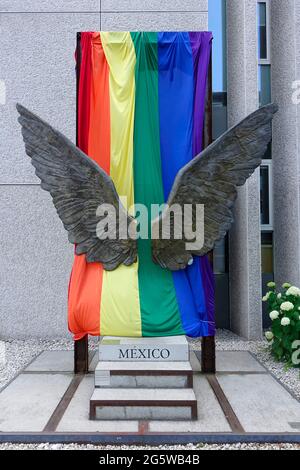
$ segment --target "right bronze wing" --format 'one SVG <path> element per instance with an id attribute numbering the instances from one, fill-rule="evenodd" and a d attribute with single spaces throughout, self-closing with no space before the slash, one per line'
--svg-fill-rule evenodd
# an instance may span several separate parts
<path id="1" fill-rule="evenodd" d="M 177 175 L 167 202 L 167 206 L 158 218 L 152 221 L 152 232 L 160 235 L 152 241 L 152 259 L 162 267 L 172 270 L 178 270 L 184 268 L 193 261 L 193 255 L 203 255 L 209 252 L 214 246 L 215 242 L 223 238 L 233 221 L 233 207 L 237 194 L 237 187 L 242 186 L 260 164 L 271 138 L 272 121 L 278 108 L 276 104 L 269 104 L 255 111 L 235 126 L 227 131 L 180 170 Z M 204 231 L 203 244 L 201 248 L 187 248 L 187 241 L 184 231 L 178 239 L 163 236 L 163 230 L 164 222 L 170 220 L 172 230 L 175 226 L 175 222 L 170 216 L 170 207 L 178 206 L 183 211 L 185 205 L 190 205 L 193 209 L 192 216 L 189 222 L 191 231 L 196 232 L 196 206 L 201 204 L 204 208 Z"/>
<path id="2" fill-rule="evenodd" d="M 50 193 L 59 216 L 68 232 L 68 238 L 70 242 L 76 245 L 76 254 L 86 254 L 87 262 L 102 262 L 105 270 L 113 270 L 121 264 L 130 265 L 137 260 L 137 250 L 136 241 L 129 237 L 120 240 L 120 230 L 119 207 L 123 214 L 122 220 L 125 221 L 126 229 L 134 220 L 121 204 L 120 200 L 112 180 L 97 164 L 63 135 L 48 124 L 22 106 L 17 103 L 17 109 L 20 115 L 18 119 L 22 127 L 22 133 L 25 144 L 26 152 L 31 158 L 36 174 L 41 180 L 41 187 Z M 111 238 L 107 237 L 101 240 L 97 234 L 97 225 L 106 216 L 96 215 L 97 207 L 107 203 L 116 209 L 116 229 L 115 234 L 110 234 Z"/>

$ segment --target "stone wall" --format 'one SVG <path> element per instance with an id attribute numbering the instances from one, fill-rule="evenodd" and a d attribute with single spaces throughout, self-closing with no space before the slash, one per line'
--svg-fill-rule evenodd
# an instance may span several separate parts
<path id="1" fill-rule="evenodd" d="M 1 90 L 6 89 L 6 100 L 3 105 L 3 95 L 0 100 L 0 219 L 1 223 L 0 238 L 0 337 L 56 337 L 68 335 L 67 322 L 67 291 L 74 250 L 68 243 L 66 234 L 57 216 L 49 195 L 40 190 L 33 168 L 25 154 L 15 107 L 15 102 L 20 102 L 44 118 L 75 141 L 75 69 L 74 54 L 77 31 L 96 30 L 207 30 L 208 14 L 207 0 L 86 0 L 82 1 L 42 0 L 1 0 L 0 5 L 1 34 L 0 39 L 0 72 Z"/>

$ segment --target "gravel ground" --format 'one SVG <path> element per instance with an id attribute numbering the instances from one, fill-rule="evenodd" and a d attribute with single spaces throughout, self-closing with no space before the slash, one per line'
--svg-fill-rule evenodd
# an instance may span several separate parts
<path id="1" fill-rule="evenodd" d="M 40 353 L 44 350 L 73 350 L 73 341 L 69 339 L 42 340 L 36 339 L 31 339 L 29 340 L 13 340 L 5 341 L 6 349 L 6 364 L 4 368 L 0 369 L 0 390 L 21 370 L 27 365 Z M 89 349 L 92 350 L 97 348 L 97 338 L 89 338 Z"/>
<path id="2" fill-rule="evenodd" d="M 249 351 L 288 388 L 300 399 L 300 380 L 299 369 L 293 369 L 285 370 L 284 365 L 275 361 L 271 356 L 267 348 L 268 344 L 266 340 L 260 341 L 247 341 L 226 330 L 218 330 L 216 337 L 216 346 L 218 350 Z M 248 449 L 253 450 L 300 450 L 300 444 L 257 444 L 253 443 L 241 444 L 200 444 L 194 445 L 190 444 L 183 446 L 160 446 L 156 447 L 146 446 L 141 447 L 135 446 L 101 446 L 69 444 L 51 444 L 47 443 L 39 444 L 0 444 L 0 450 L 26 449 L 43 450 L 49 449 L 54 450 L 62 449 L 67 450 L 86 450 L 93 449 L 97 450 L 132 449 L 165 449 L 176 450 L 180 449 L 203 450 L 244 450 Z M 6 346 L 6 366 L 0 370 L 0 390 L 23 368 L 38 354 L 44 350 L 73 349 L 73 341 L 70 339 L 44 340 L 30 339 L 32 340 L 10 340 L 5 342 Z M 201 345 L 200 341 L 196 339 L 189 339 L 190 344 L 193 349 L 200 349 Z M 97 338 L 90 338 L 89 343 L 89 349 L 97 349 Z"/>
<path id="3" fill-rule="evenodd" d="M 174 446 L 160 446 L 156 447 L 148 446 L 102 446 L 70 444 L 51 444 L 47 443 L 37 444 L 9 444 L 0 444 L 0 451 L 3 450 L 99 450 L 97 451 L 106 450 L 106 451 L 113 450 L 161 450 L 159 451 L 169 450 L 237 450 L 235 451 L 244 450 L 300 450 L 300 444 L 260 444 L 250 443 L 244 444 L 240 443 L 229 445 L 231 444 L 208 444 L 200 443 L 196 445 L 191 444 Z"/>

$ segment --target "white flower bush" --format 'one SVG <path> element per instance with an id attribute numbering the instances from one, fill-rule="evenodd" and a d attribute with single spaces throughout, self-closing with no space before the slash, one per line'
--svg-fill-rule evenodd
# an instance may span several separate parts
<path id="1" fill-rule="evenodd" d="M 270 349 L 272 354 L 277 360 L 286 362 L 288 366 L 300 367 L 293 362 L 293 346 L 294 342 L 300 340 L 300 288 L 289 283 L 283 283 L 281 292 L 277 291 L 275 282 L 269 282 L 267 286 L 270 290 L 263 296 L 263 301 L 267 303 L 267 309 L 272 322 L 270 330 L 265 333 L 266 338 L 270 344 Z"/>

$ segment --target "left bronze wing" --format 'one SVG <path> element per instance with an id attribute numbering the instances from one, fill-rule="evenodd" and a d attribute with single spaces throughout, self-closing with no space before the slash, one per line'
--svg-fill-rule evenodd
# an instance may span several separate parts
<path id="1" fill-rule="evenodd" d="M 175 270 L 182 269 L 193 262 L 193 255 L 204 255 L 214 247 L 215 242 L 223 238 L 233 222 L 233 215 L 232 210 L 237 194 L 237 187 L 243 185 L 249 177 L 260 164 L 263 156 L 271 139 L 272 120 L 278 109 L 277 104 L 270 104 L 255 111 L 234 127 L 229 130 L 179 171 L 177 175 L 167 202 L 167 206 L 160 216 L 152 222 L 152 233 L 160 234 L 158 239 L 152 239 L 152 256 L 154 261 L 164 268 Z M 196 205 L 204 205 L 204 237 L 202 249 L 186 249 L 186 242 L 190 242 L 182 231 L 182 239 L 173 239 L 174 220 L 170 214 L 169 208 L 174 205 L 183 208 L 186 203 L 193 206 L 191 225 L 194 231 L 196 227 Z M 171 220 L 171 239 L 163 239 L 163 227 L 166 220 Z"/>
<path id="2" fill-rule="evenodd" d="M 76 245 L 75 251 L 77 255 L 85 254 L 87 262 L 101 262 L 105 270 L 114 270 L 121 264 L 130 265 L 137 261 L 137 249 L 136 240 L 128 236 L 124 238 L 131 223 L 135 224 L 134 220 L 122 205 L 113 182 L 109 175 L 90 158 L 62 134 L 47 123 L 21 105 L 17 104 L 17 109 L 20 115 L 18 119 L 22 127 L 22 131 L 26 152 L 29 156 L 34 167 L 36 175 L 40 178 L 42 188 L 51 194 L 55 208 L 68 234 L 69 241 Z M 112 218 L 115 213 L 115 221 L 107 231 L 100 225 L 105 219 L 104 208 L 112 207 Z"/>

